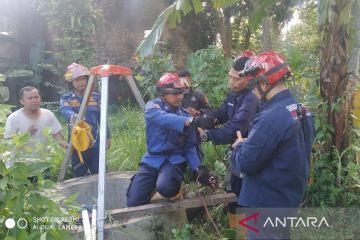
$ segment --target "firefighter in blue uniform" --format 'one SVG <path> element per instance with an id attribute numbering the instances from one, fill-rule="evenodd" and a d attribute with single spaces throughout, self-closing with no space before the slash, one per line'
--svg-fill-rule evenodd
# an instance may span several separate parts
<path id="1" fill-rule="evenodd" d="M 241 130 L 243 137 L 247 137 L 248 130 L 251 122 L 260 110 L 260 101 L 252 91 L 253 90 L 247 88 L 247 83 L 243 76 L 238 76 L 253 55 L 252 51 L 247 50 L 236 58 L 229 72 L 229 84 L 231 91 L 218 109 L 212 111 L 202 116 L 203 120 L 208 119 L 208 121 L 223 124 L 222 127 L 210 129 L 199 129 L 201 137 L 203 141 L 211 141 L 214 145 L 225 144 L 232 144 L 236 139 L 236 132 Z M 234 192 L 238 197 L 240 192 L 242 180 L 238 174 L 231 174 L 231 169 L 228 169 L 229 172 L 225 180 L 225 187 L 228 192 Z M 236 203 L 232 203 L 228 205 L 228 210 L 229 226 L 232 228 L 236 228 L 237 224 L 236 217 Z"/>
<path id="2" fill-rule="evenodd" d="M 177 72 L 180 78 L 185 78 L 185 85 L 184 98 L 182 103 L 182 107 L 184 108 L 194 116 L 194 117 L 204 115 L 202 114 L 206 113 L 210 112 L 210 109 L 207 97 L 206 96 L 202 91 L 195 89 L 192 86 L 192 80 L 190 72 L 186 69 L 181 69 Z"/>
<path id="3" fill-rule="evenodd" d="M 165 73 L 157 83 L 157 90 L 161 97 L 150 101 L 146 104 L 145 111 L 146 135 L 147 152 L 142 157 L 139 169 L 132 179 L 127 192 L 127 206 L 136 206 L 146 204 L 150 202 L 152 194 L 156 191 L 165 198 L 172 198 L 179 193 L 184 176 L 184 172 L 187 164 L 190 164 L 191 168 L 197 176 L 197 181 L 204 185 L 213 185 L 213 178 L 206 167 L 202 165 L 197 154 L 196 146 L 195 123 L 194 119 L 191 114 L 182 108 L 181 105 L 183 99 L 184 83 L 176 73 Z"/>
<path id="4" fill-rule="evenodd" d="M 238 132 L 238 138 L 233 145 L 234 150 L 231 158 L 233 167 L 244 174 L 243 184 L 238 200 L 238 204 L 245 207 L 268 208 L 294 208 L 299 207 L 303 199 L 309 173 L 311 151 L 314 135 L 314 127 L 313 118 L 309 111 L 292 96 L 290 90 L 286 88 L 284 81 L 290 76 L 290 70 L 285 60 L 279 53 L 268 51 L 254 57 L 245 72 L 248 85 L 254 87 L 255 94 L 263 100 L 262 110 L 253 121 L 246 140 Z M 278 233 L 268 232 L 266 237 L 273 239 L 280 239 L 289 238 L 288 230 Z M 248 231 L 250 235 L 252 231 Z"/>
<path id="5" fill-rule="evenodd" d="M 100 94 L 93 92 L 90 98 L 86 109 L 85 120 L 92 128 L 92 134 L 95 140 L 95 144 L 90 148 L 82 153 L 84 163 L 81 163 L 77 152 L 73 151 L 71 158 L 72 167 L 74 176 L 78 177 L 90 174 L 97 174 L 99 169 L 99 136 L 100 114 Z M 71 130 L 73 125 L 78 121 L 78 114 L 85 91 L 90 73 L 88 69 L 82 65 L 73 62 L 67 69 L 65 76 L 66 81 L 69 83 L 69 87 L 72 91 L 60 97 L 60 111 L 68 123 L 68 138 L 70 139 Z M 107 131 L 107 141 L 106 145 L 108 149 L 111 144 L 110 135 L 109 131 Z"/>

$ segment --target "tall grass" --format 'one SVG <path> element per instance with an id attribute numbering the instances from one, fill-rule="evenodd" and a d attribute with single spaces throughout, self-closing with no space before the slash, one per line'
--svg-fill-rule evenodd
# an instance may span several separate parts
<path id="1" fill-rule="evenodd" d="M 140 109 L 132 107 L 110 107 L 109 110 L 108 122 L 111 133 L 112 141 L 112 145 L 107 155 L 107 167 L 109 171 L 122 171 L 137 170 L 139 161 L 146 150 L 145 129 L 144 117 L 143 113 Z"/>

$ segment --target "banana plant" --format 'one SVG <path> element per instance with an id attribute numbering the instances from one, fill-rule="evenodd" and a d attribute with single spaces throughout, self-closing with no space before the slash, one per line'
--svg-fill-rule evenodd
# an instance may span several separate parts
<path id="1" fill-rule="evenodd" d="M 332 146 L 335 146 L 338 150 L 342 150 L 346 148 L 348 127 L 348 119 L 350 115 L 351 105 L 350 99 L 353 94 L 353 89 L 348 88 L 349 83 L 348 60 L 350 49 L 350 36 L 351 10 L 353 6 L 354 0 L 318 0 L 320 44 L 320 85 L 321 95 L 328 106 L 327 111 L 328 124 L 331 124 L 334 128 L 332 135 Z"/>

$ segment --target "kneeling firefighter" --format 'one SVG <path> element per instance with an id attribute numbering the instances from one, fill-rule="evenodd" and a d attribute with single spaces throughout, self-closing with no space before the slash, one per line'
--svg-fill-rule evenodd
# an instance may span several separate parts
<path id="1" fill-rule="evenodd" d="M 189 164 L 198 182 L 204 185 L 213 187 L 216 183 L 216 177 L 210 174 L 206 166 L 201 164 L 197 151 L 196 128 L 197 121 L 190 113 L 181 107 L 185 85 L 182 79 L 175 73 L 165 73 L 156 84 L 157 90 L 160 97 L 149 101 L 146 105 L 145 110 L 146 138 L 146 143 L 147 149 L 140 162 L 140 166 L 137 172 L 132 178 L 127 193 L 127 206 L 137 206 L 149 203 L 154 192 L 156 191 L 162 196 L 169 199 L 173 198 L 179 194 L 187 164 Z"/>

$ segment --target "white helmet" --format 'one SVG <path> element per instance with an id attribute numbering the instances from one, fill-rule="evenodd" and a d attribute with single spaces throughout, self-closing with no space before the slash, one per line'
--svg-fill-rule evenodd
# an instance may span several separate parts
<path id="1" fill-rule="evenodd" d="M 78 77 L 83 76 L 89 76 L 90 74 L 90 73 L 89 69 L 84 66 L 80 64 L 74 63 L 72 63 L 72 64 L 68 66 L 66 72 L 64 76 L 66 81 L 71 82 Z"/>

